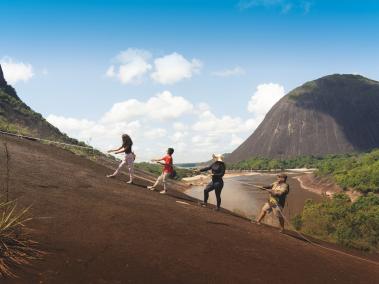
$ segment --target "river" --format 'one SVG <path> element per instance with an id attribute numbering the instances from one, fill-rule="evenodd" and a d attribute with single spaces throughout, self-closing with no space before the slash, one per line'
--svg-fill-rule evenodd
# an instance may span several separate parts
<path id="1" fill-rule="evenodd" d="M 251 176 L 244 176 L 225 178 L 224 180 L 225 184 L 222 193 L 222 207 L 240 215 L 250 218 L 255 218 L 259 213 L 261 208 L 268 198 L 268 193 L 248 185 L 251 184 L 267 185 L 273 183 L 276 179 L 276 174 L 258 173 Z M 301 212 L 306 201 L 306 200 L 311 199 L 315 201 L 322 201 L 322 196 L 306 190 L 301 187 L 299 183 L 294 177 L 300 174 L 289 174 L 288 179 L 288 183 L 290 187 L 290 193 L 289 193 L 284 211 L 285 216 L 290 219 Z M 203 198 L 203 192 L 204 186 L 194 186 L 185 192 L 187 194 L 202 201 Z M 278 221 L 267 215 L 265 223 L 272 225 L 276 225 Z M 209 203 L 215 204 L 215 196 L 213 191 L 210 195 Z"/>

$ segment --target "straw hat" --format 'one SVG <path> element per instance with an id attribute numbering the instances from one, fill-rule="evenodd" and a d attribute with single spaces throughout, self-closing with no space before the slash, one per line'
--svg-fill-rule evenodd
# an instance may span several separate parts
<path id="1" fill-rule="evenodd" d="M 213 154 L 212 156 L 214 160 L 222 162 L 224 161 L 224 156 L 221 154 Z"/>

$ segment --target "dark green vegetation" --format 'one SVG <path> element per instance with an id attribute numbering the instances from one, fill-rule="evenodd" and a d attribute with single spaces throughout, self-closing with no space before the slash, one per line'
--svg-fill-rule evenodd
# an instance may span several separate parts
<path id="1" fill-rule="evenodd" d="M 138 169 L 151 173 L 155 175 L 160 175 L 162 172 L 162 166 L 158 164 L 154 164 L 143 162 L 139 163 L 136 163 L 135 166 Z M 179 180 L 183 178 L 192 176 L 194 175 L 194 171 L 190 169 L 187 169 L 178 167 L 174 167 L 177 174 L 178 175 L 174 178 Z"/>
<path id="2" fill-rule="evenodd" d="M 338 155 L 331 155 L 323 157 L 299 157 L 287 160 L 256 158 L 241 162 L 236 164 L 228 165 L 228 169 L 242 169 L 265 170 L 300 168 L 317 168 L 317 175 L 331 178 L 340 186 L 345 189 L 352 188 L 364 193 L 371 192 L 379 192 L 379 150 L 374 150 L 370 152 L 362 154 Z"/>
<path id="3" fill-rule="evenodd" d="M 320 203 L 316 203 L 308 200 L 304 207 L 302 214 L 295 217 L 292 221 L 295 228 L 307 234 L 324 240 L 341 244 L 345 246 L 366 250 L 379 251 L 379 196 L 373 193 L 368 194 L 360 197 L 353 203 L 346 194 L 340 193 L 335 195 L 332 199 L 327 199 Z"/>
<path id="4" fill-rule="evenodd" d="M 318 157 L 302 157 L 286 160 L 273 160 L 260 158 L 250 159 L 228 167 L 234 169 L 252 169 L 263 170 L 297 168 L 317 168 L 316 176 L 327 177 L 331 179 L 344 189 L 352 188 L 364 194 L 353 203 L 345 193 L 336 194 L 332 199 L 327 199 L 319 203 L 314 202 L 310 200 L 305 205 L 302 214 L 295 217 L 292 221 L 295 228 L 311 236 L 350 247 L 366 250 L 379 251 L 379 196 L 374 193 L 379 193 L 379 150 L 374 150 L 368 153 L 345 155 L 330 155 L 322 158 Z"/>

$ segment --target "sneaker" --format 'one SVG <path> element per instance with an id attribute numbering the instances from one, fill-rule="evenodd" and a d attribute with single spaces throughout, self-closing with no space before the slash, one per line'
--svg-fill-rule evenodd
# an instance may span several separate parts
<path id="1" fill-rule="evenodd" d="M 106 175 L 107 178 L 114 178 L 116 176 L 112 175 Z"/>
<path id="2" fill-rule="evenodd" d="M 160 194 L 166 194 L 167 192 L 167 190 L 164 190 L 160 191 Z"/>
<path id="3" fill-rule="evenodd" d="M 131 180 L 130 179 L 129 181 L 125 183 L 129 184 L 133 184 L 133 181 Z"/>
<path id="4" fill-rule="evenodd" d="M 201 203 L 200 205 L 203 207 L 207 207 L 207 203 Z"/>
<path id="5" fill-rule="evenodd" d="M 156 189 L 152 186 L 147 186 L 147 190 L 148 189 L 152 191 L 154 191 Z"/>

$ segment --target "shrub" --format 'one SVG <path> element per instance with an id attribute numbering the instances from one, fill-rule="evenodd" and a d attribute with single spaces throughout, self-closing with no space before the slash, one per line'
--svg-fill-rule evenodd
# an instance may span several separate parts
<path id="1" fill-rule="evenodd" d="M 331 200 L 325 200 L 319 204 L 312 201 L 307 201 L 301 215 L 295 217 L 292 221 L 295 228 L 315 237 L 334 242 L 350 247 L 366 250 L 373 250 L 378 251 L 379 247 L 379 197 L 373 193 L 370 193 L 366 196 L 359 197 L 355 202 L 351 202 L 347 195 L 342 193 L 335 195 Z"/>

